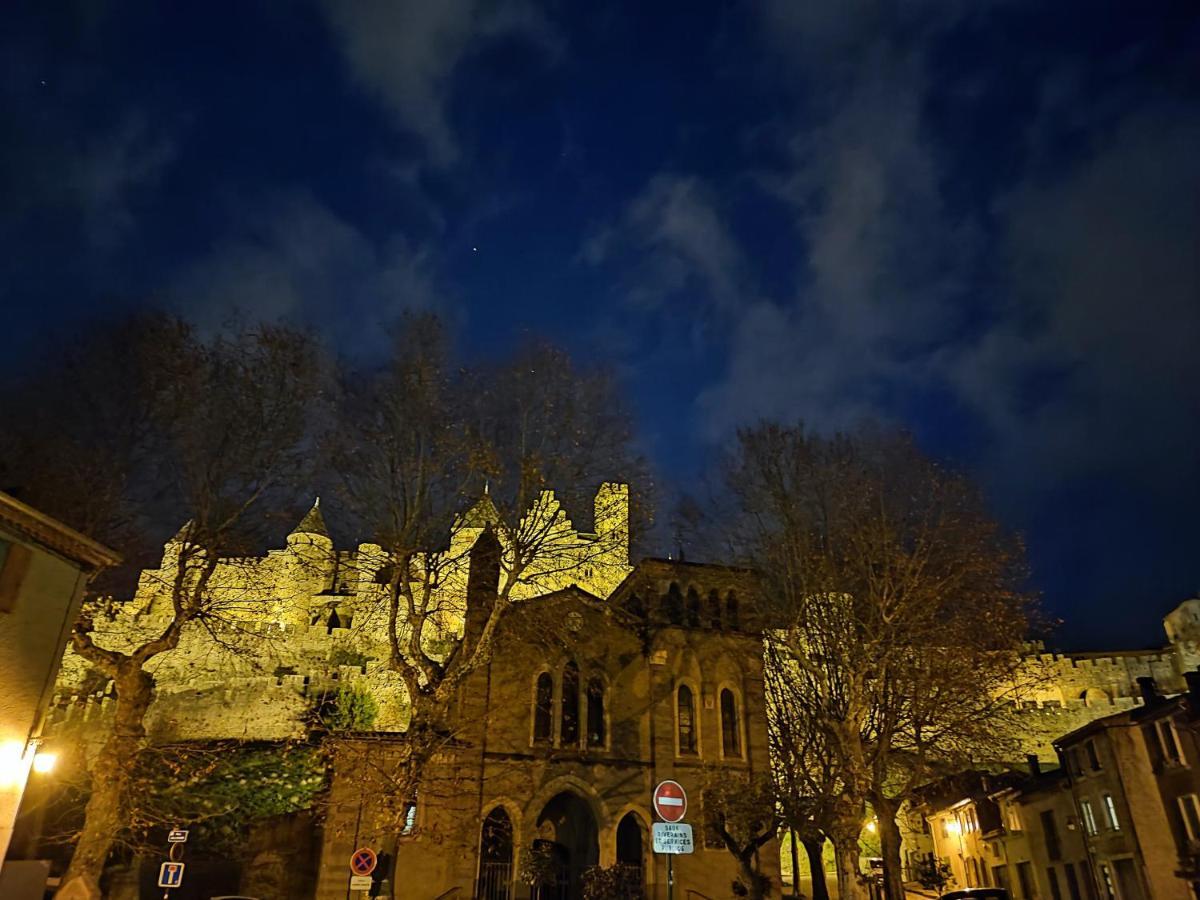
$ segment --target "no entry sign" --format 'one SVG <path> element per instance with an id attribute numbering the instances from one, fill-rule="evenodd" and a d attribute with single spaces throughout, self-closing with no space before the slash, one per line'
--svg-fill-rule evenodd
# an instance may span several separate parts
<path id="1" fill-rule="evenodd" d="M 682 786 L 672 780 L 666 780 L 659 783 L 653 792 L 653 805 L 656 813 L 665 821 L 671 823 L 680 822 L 685 816 L 687 804 L 686 794 Z"/>
<path id="2" fill-rule="evenodd" d="M 351 858 L 350 866 L 353 875 L 368 876 L 374 872 L 377 864 L 377 857 L 375 852 L 369 848 L 364 847 L 355 851 Z"/>

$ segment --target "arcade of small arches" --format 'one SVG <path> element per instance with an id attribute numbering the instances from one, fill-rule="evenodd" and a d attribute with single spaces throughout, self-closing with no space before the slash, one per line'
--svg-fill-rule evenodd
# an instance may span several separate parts
<path id="1" fill-rule="evenodd" d="M 666 624 L 695 629 L 706 628 L 716 630 L 739 631 L 742 627 L 740 604 L 736 591 L 730 590 L 723 595 L 715 588 L 708 591 L 703 598 L 700 591 L 690 585 L 685 593 L 677 582 L 671 582 L 665 594 L 658 598 L 660 616 Z M 639 616 L 645 616 L 647 611 L 641 598 L 634 594 L 629 600 L 630 611 Z"/>
<path id="2" fill-rule="evenodd" d="M 584 872 L 591 867 L 628 866 L 643 884 L 650 859 L 649 811 L 629 805 L 613 815 L 585 784 L 567 776 L 548 785 L 523 810 L 513 801 L 501 798 L 488 805 L 480 830 L 477 897 L 487 900 L 508 900 L 512 895 L 522 856 L 537 856 L 543 861 L 547 876 L 541 891 L 535 888 L 534 897 L 573 898 L 579 896 Z"/>

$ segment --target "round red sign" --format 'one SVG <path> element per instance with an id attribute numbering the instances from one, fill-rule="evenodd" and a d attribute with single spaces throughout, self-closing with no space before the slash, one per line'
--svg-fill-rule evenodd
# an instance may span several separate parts
<path id="1" fill-rule="evenodd" d="M 354 874 L 365 876 L 373 873 L 377 864 L 377 857 L 375 852 L 369 848 L 364 847 L 355 851 L 351 858 L 350 867 Z"/>
<path id="2" fill-rule="evenodd" d="M 653 805 L 656 812 L 663 820 L 669 823 L 681 822 L 686 813 L 687 801 L 686 794 L 682 786 L 672 780 L 666 780 L 658 784 L 654 791 L 653 798 Z"/>

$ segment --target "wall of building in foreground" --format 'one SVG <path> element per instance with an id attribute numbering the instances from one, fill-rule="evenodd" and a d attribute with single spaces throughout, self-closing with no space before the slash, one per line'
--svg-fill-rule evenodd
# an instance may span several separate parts
<path id="1" fill-rule="evenodd" d="M 78 613 L 83 588 L 89 573 L 118 561 L 114 553 L 5 494 L 0 494 L 0 867 L 12 837 L 12 827 L 31 771 L 39 757 L 44 764 L 51 761 L 49 754 L 38 755 L 43 721 L 65 646 Z"/>

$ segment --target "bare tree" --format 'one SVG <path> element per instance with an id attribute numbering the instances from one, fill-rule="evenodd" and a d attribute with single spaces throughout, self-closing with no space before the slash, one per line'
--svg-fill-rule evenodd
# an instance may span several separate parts
<path id="1" fill-rule="evenodd" d="M 404 682 L 411 710 L 405 741 L 377 779 L 393 799 L 412 797 L 432 755 L 454 737 L 453 699 L 465 679 L 490 659 L 497 627 L 515 600 L 559 586 L 574 573 L 589 571 L 596 580 L 623 578 L 629 548 L 628 493 L 623 485 L 601 485 L 607 480 L 634 477 L 644 468 L 632 452 L 630 427 L 611 379 L 603 373 L 579 371 L 561 351 L 536 345 L 489 366 L 472 369 L 452 365 L 442 327 L 433 316 L 413 316 L 400 322 L 389 364 L 374 372 L 348 371 L 342 381 L 341 414 L 330 441 L 332 467 L 338 474 L 345 509 L 380 548 L 381 619 L 386 621 L 388 661 Z M 598 487 L 592 531 L 581 536 L 569 521 L 559 495 L 576 501 Z M 400 814 L 406 802 L 390 804 Z"/>
<path id="2" fill-rule="evenodd" d="M 309 338 L 283 328 L 263 327 L 204 340 L 178 320 L 153 316 L 89 338 L 25 386 L 24 405 L 35 410 L 11 440 L 28 450 L 8 473 L 32 500 L 122 549 L 135 577 L 165 522 L 189 521 L 171 544 L 178 558 L 169 584 L 158 585 L 161 602 L 143 630 L 105 631 L 102 600 L 93 592 L 73 633 L 72 649 L 112 683 L 115 696 L 112 727 L 93 762 L 84 819 L 59 897 L 95 897 L 110 852 L 128 825 L 132 772 L 145 743 L 144 720 L 155 693 L 151 662 L 177 646 L 186 628 L 204 628 L 215 635 L 230 612 L 249 602 L 244 592 L 213 589 L 212 578 L 223 558 L 255 549 L 267 512 L 282 505 L 294 508 L 294 489 L 307 478 L 311 449 L 311 412 L 320 399 L 320 358 Z"/>
<path id="3" fill-rule="evenodd" d="M 777 627 L 772 637 L 778 678 L 790 682 L 789 698 L 802 720 L 782 758 L 790 766 L 812 756 L 812 741 L 835 768 L 835 783 L 855 807 L 866 800 L 877 814 L 890 896 L 903 897 L 897 812 L 915 788 L 935 776 L 977 760 L 1013 759 L 1011 718 L 1019 682 L 1021 645 L 1029 625 L 1031 600 L 1023 591 L 1022 548 L 994 522 L 970 481 L 923 456 L 907 436 L 868 430 L 827 439 L 793 428 L 767 424 L 741 433 L 725 474 L 730 547 L 738 560 L 756 568 L 763 582 L 763 596 L 774 602 Z M 828 775 L 817 772 L 817 797 Z M 850 850 L 845 835 L 839 857 Z"/>
<path id="4" fill-rule="evenodd" d="M 710 837 L 726 849 L 736 860 L 739 872 L 735 893 L 753 900 L 763 900 L 770 895 L 773 886 L 770 876 L 758 871 L 757 851 L 775 837 L 780 821 L 777 811 L 775 787 L 769 775 L 761 774 L 740 775 L 726 770 L 710 769 L 705 772 L 703 779 L 704 828 L 709 832 Z"/>
<path id="5" fill-rule="evenodd" d="M 829 894 L 825 879 L 823 847 L 828 838 L 834 845 L 840 896 L 854 896 L 860 879 L 858 868 L 858 839 L 864 815 L 865 799 L 852 795 L 841 776 L 841 769 L 828 745 L 826 735 L 806 708 L 810 698 L 803 693 L 803 681 L 792 671 L 786 644 L 769 630 L 764 637 L 764 679 L 766 687 L 768 734 L 777 801 L 782 821 L 795 835 L 804 848 L 812 875 L 811 895 L 814 900 L 828 900 Z M 793 876 L 798 877 L 799 861 L 793 856 Z"/>

